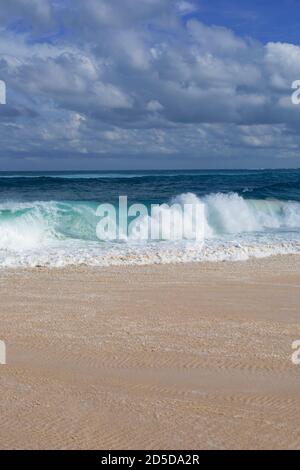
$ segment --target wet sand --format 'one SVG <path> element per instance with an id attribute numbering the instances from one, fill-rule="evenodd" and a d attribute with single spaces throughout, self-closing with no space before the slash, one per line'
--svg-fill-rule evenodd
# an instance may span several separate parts
<path id="1" fill-rule="evenodd" d="M 245 262 L 134 267 L 92 268 L 10 270 L 0 271 L 0 337 L 7 345 L 7 365 L 0 366 L 0 449 L 259 449 L 300 448 L 300 367 L 292 364 L 292 342 L 300 338 L 300 256 L 283 256 Z"/>

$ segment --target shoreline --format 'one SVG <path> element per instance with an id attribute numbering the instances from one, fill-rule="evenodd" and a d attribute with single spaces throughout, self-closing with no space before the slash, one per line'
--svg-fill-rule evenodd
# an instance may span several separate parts
<path id="1" fill-rule="evenodd" d="M 5 269 L 0 271 L 0 292 L 2 300 L 0 310 L 0 338 L 7 343 L 7 366 L 0 366 L 1 404 L 0 449 L 33 449 L 158 449 L 299 448 L 300 368 L 291 363 L 292 342 L 300 338 L 300 257 L 293 255 L 280 255 L 261 259 L 253 258 L 246 261 L 135 266 L 44 268 Z"/>
<path id="2" fill-rule="evenodd" d="M 215 259 L 193 259 L 183 260 L 179 259 L 178 261 L 171 260 L 158 262 L 125 263 L 107 264 L 89 264 L 84 262 L 80 262 L 72 264 L 60 265 L 44 265 L 28 266 L 24 265 L 16 266 L 0 266 L 0 273 L 34 272 L 41 271 L 55 271 L 60 272 L 71 270 L 87 270 L 104 271 L 118 269 L 125 270 L 127 269 L 159 267 L 178 266 L 189 266 L 189 265 L 202 267 L 230 265 L 249 264 L 271 260 L 287 259 L 295 257 L 300 257 L 300 252 L 289 252 L 285 253 L 276 253 L 268 254 L 263 256 L 259 255 L 258 256 L 252 255 L 247 258 Z"/>

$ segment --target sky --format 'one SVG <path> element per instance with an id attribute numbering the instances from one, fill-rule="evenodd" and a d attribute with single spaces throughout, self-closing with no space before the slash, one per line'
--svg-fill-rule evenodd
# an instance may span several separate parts
<path id="1" fill-rule="evenodd" d="M 6 83 L 6 105 L 0 105 L 0 170 L 80 170 L 250 168 L 277 168 L 300 167 L 300 106 L 291 103 L 292 83 L 300 78 L 300 0 L 271 1 L 243 0 L 12 0 L 0 0 L 0 79 Z"/>

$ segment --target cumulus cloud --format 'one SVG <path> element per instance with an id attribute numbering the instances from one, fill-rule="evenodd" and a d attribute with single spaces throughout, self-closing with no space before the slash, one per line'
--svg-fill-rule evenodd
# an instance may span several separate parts
<path id="1" fill-rule="evenodd" d="M 194 12 L 198 9 L 195 3 L 189 1 L 183 0 L 176 2 L 176 7 L 179 13 L 184 15 L 193 13 Z"/>
<path id="2" fill-rule="evenodd" d="M 154 112 L 162 111 L 164 108 L 159 101 L 155 100 L 152 100 L 147 103 L 147 110 Z"/>
<path id="3" fill-rule="evenodd" d="M 8 105 L 0 107 L 0 137 L 2 144 L 0 156 L 36 155 L 42 159 L 53 152 L 57 155 L 85 154 L 102 158 L 113 155 L 126 159 L 126 155 L 144 155 L 146 147 L 150 167 L 152 155 L 188 156 L 193 164 L 200 166 L 200 159 L 212 156 L 223 157 L 263 150 L 274 157 L 284 154 L 294 158 L 299 139 L 297 133 L 300 111 L 290 103 L 291 83 L 300 77 L 300 46 L 280 42 L 263 44 L 248 38 L 242 38 L 223 26 L 205 24 L 193 14 L 198 8 L 194 1 L 144 0 L 78 0 L 57 2 L 53 0 L 12 0 L 0 7 L 0 79 L 6 80 Z"/>
<path id="4" fill-rule="evenodd" d="M 218 26 L 207 26 L 196 20 L 190 20 L 187 24 L 187 29 L 190 34 L 197 44 L 199 44 L 205 51 L 216 52 L 218 53 L 223 52 L 234 53 L 242 49 L 246 49 L 246 45 L 245 41 L 238 37 L 230 30 L 226 28 Z"/>

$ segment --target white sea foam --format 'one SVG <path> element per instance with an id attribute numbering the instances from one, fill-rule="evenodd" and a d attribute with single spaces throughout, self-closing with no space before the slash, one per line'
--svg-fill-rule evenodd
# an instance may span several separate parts
<path id="1" fill-rule="evenodd" d="M 205 238 L 204 245 L 200 242 L 188 240 L 138 241 L 131 236 L 121 243 L 101 242 L 96 237 L 97 218 L 96 213 L 97 204 L 78 202 L 45 202 L 23 203 L 8 202 L 0 205 L 0 267 L 37 266 L 63 266 L 75 264 L 84 264 L 98 266 L 129 264 L 144 264 L 190 262 L 199 261 L 243 260 L 252 257 L 263 257 L 277 254 L 300 253 L 300 204 L 292 201 L 264 200 L 245 199 L 235 193 L 225 194 L 210 194 L 201 199 L 205 206 L 205 218 L 204 222 Z M 200 203 L 196 195 L 189 193 L 180 195 L 168 203 L 182 205 Z M 174 220 L 178 222 L 179 212 L 175 212 Z"/>

